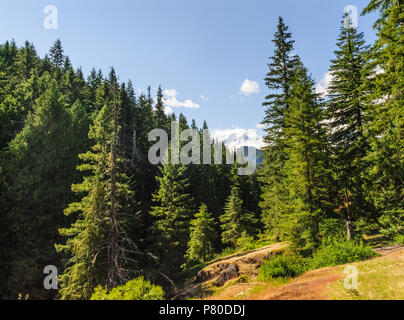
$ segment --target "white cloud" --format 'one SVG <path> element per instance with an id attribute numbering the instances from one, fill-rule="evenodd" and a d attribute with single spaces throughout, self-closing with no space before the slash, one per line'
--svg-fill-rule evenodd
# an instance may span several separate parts
<path id="1" fill-rule="evenodd" d="M 167 106 L 165 106 L 164 109 L 164 113 L 167 115 L 172 114 L 174 112 L 172 108 Z"/>
<path id="2" fill-rule="evenodd" d="M 200 97 L 201 100 L 204 101 L 209 101 L 210 97 L 204 94 L 203 93 Z"/>
<path id="3" fill-rule="evenodd" d="M 259 86 L 258 82 L 249 80 L 250 79 L 245 79 L 240 89 L 240 93 L 245 95 L 248 96 L 251 94 L 258 94 L 259 92 Z"/>
<path id="4" fill-rule="evenodd" d="M 195 109 L 200 107 L 200 105 L 196 103 L 195 104 L 192 100 L 188 99 L 182 102 L 177 100 L 177 98 L 178 92 L 174 89 L 166 89 L 165 91 L 164 89 L 164 94 L 165 98 L 163 100 L 164 104 L 172 110 L 172 108 L 181 107 L 186 108 L 190 108 Z"/>
<path id="5" fill-rule="evenodd" d="M 266 128 L 266 125 L 261 123 L 257 123 L 259 124 L 256 124 L 256 128 L 258 129 L 262 129 Z"/>
<path id="6" fill-rule="evenodd" d="M 224 142 L 227 147 L 231 150 L 237 149 L 244 146 L 250 146 L 255 148 L 260 149 L 264 147 L 264 142 L 262 136 L 258 134 L 256 129 L 231 128 L 233 129 L 213 129 L 211 132 L 212 138 L 217 141 Z"/>
<path id="7" fill-rule="evenodd" d="M 316 85 L 315 89 L 316 93 L 324 95 L 327 95 L 329 86 L 332 80 L 332 74 L 331 72 L 327 72 L 323 77 Z"/>

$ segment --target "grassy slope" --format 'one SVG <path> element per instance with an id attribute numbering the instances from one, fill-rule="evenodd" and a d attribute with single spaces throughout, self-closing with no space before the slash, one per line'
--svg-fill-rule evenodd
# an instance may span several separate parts
<path id="1" fill-rule="evenodd" d="M 316 300 L 337 299 L 356 300 L 360 299 L 369 300 L 393 299 L 392 300 L 404 299 L 404 250 L 400 250 L 389 254 L 366 261 L 350 264 L 356 266 L 359 272 L 358 285 L 358 291 L 347 291 L 344 287 L 344 279 L 347 275 L 343 273 L 346 266 L 339 266 L 310 271 L 303 275 L 295 279 L 286 282 L 270 283 L 230 283 L 209 298 L 215 300 L 238 299 L 265 300 Z"/>

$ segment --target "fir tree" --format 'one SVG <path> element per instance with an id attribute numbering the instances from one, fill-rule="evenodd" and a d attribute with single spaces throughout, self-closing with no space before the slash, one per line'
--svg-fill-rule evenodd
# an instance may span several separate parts
<path id="1" fill-rule="evenodd" d="M 206 205 L 202 204 L 200 208 L 198 213 L 196 213 L 193 220 L 191 220 L 190 235 L 190 239 L 188 243 L 187 257 L 191 260 L 197 260 L 202 262 L 206 262 L 208 258 L 212 256 L 213 248 L 213 243 L 215 236 L 215 225 L 214 218 L 211 218 L 211 214 L 209 213 Z"/>
<path id="2" fill-rule="evenodd" d="M 164 103 L 162 90 L 161 85 L 158 89 L 157 96 L 157 100 L 155 108 L 156 128 L 163 129 L 167 131 L 168 132 L 170 127 L 170 123 L 168 122 L 167 117 L 165 113 Z"/>
<path id="3" fill-rule="evenodd" d="M 362 88 L 365 77 L 366 55 L 367 48 L 362 33 L 358 33 L 355 28 L 347 26 L 345 22 L 346 15 L 342 22 L 340 35 L 337 44 L 338 49 L 334 51 L 335 57 L 332 61 L 330 69 L 332 79 L 328 89 L 329 94 L 328 109 L 331 136 L 330 141 L 332 146 L 334 167 L 334 175 L 335 183 L 338 188 L 336 192 L 337 204 L 337 211 L 341 213 L 346 223 L 348 239 L 353 239 L 354 225 L 355 221 L 370 209 L 365 202 L 364 195 L 362 188 L 361 172 L 364 168 L 364 158 L 368 148 L 364 133 L 364 127 L 366 120 L 364 116 L 364 96 Z"/>
<path id="4" fill-rule="evenodd" d="M 49 51 L 49 55 L 51 60 L 54 64 L 56 66 L 59 68 L 62 68 L 65 58 L 63 54 L 64 50 L 63 52 L 62 44 L 60 40 L 61 39 L 57 39 Z"/>
<path id="5" fill-rule="evenodd" d="M 374 27 L 378 37 L 371 50 L 371 62 L 368 68 L 373 72 L 365 84 L 368 105 L 367 112 L 372 121 L 366 125 L 370 147 L 366 160 L 366 169 L 363 174 L 365 185 L 366 199 L 372 204 L 373 210 L 371 217 L 381 225 L 382 230 L 389 230 L 393 225 L 397 226 L 396 230 L 403 232 L 404 218 L 404 157 L 403 153 L 404 145 L 403 139 L 404 115 L 403 111 L 404 99 L 404 58 L 403 33 L 404 7 L 403 2 L 398 0 L 371 0 L 368 6 L 364 9 L 363 14 L 367 14 L 376 11 L 380 13 Z"/>
<path id="6" fill-rule="evenodd" d="M 313 250 L 320 244 L 321 240 L 319 232 L 321 222 L 330 211 L 330 192 L 331 180 L 329 168 L 329 155 L 326 132 L 323 122 L 325 117 L 323 107 L 318 96 L 314 91 L 314 83 L 303 64 L 299 61 L 297 67 L 289 101 L 289 108 L 286 120 L 287 127 L 285 131 L 287 146 L 286 150 L 287 158 L 283 171 L 285 191 L 282 193 L 285 197 L 281 206 L 285 210 L 282 223 L 285 227 L 286 239 L 299 248 Z"/>
<path id="7" fill-rule="evenodd" d="M 263 159 L 264 161 L 261 181 L 263 182 L 261 206 L 267 229 L 271 230 L 277 240 L 279 240 L 281 235 L 281 231 L 279 227 L 282 219 L 278 205 L 282 206 L 283 190 L 281 172 L 286 159 L 285 150 L 285 141 L 284 130 L 286 126 L 285 119 L 289 106 L 289 100 L 291 96 L 291 90 L 297 58 L 292 54 L 294 42 L 290 33 L 281 16 L 278 23 L 277 30 L 274 36 L 275 51 L 268 66 L 269 70 L 265 79 L 268 88 L 271 92 L 266 96 L 266 100 L 262 105 L 266 107 L 264 120 L 262 123 L 266 126 L 264 139 L 266 146 L 263 151 Z"/>
<path id="8" fill-rule="evenodd" d="M 230 195 L 227 200 L 226 205 L 224 209 L 224 214 L 220 218 L 222 225 L 222 242 L 225 244 L 229 244 L 234 247 L 236 247 L 238 239 L 242 236 L 243 232 L 248 232 L 246 233 L 251 234 L 254 229 L 254 225 L 256 221 L 253 214 L 245 211 L 243 208 L 243 202 L 239 196 L 239 190 L 237 187 L 233 187 Z"/>
<path id="9" fill-rule="evenodd" d="M 127 237 L 126 229 L 128 221 L 134 218 L 131 214 L 134 203 L 133 196 L 128 184 L 128 178 L 122 168 L 122 161 L 118 147 L 120 109 L 118 102 L 118 85 L 113 69 L 108 80 L 111 86 L 111 96 L 106 102 L 91 127 L 89 136 L 95 143 L 90 151 L 81 155 L 81 160 L 85 162 L 77 168 L 82 171 L 90 172 L 80 184 L 73 185 L 72 190 L 77 193 L 85 193 L 80 202 L 71 203 L 65 211 L 66 216 L 75 213 L 81 214 L 71 227 L 60 230 L 61 235 L 69 237 L 65 245 L 57 245 L 58 251 L 64 251 L 70 255 L 69 263 L 60 280 L 61 288 L 60 293 L 63 299 L 88 299 L 97 285 L 105 285 L 110 289 L 128 280 L 132 270 L 138 266 L 135 259 L 131 258 L 137 251 L 137 245 Z"/>
<path id="10" fill-rule="evenodd" d="M 29 292 L 32 298 L 51 297 L 51 292 L 43 293 L 42 274 L 44 266 L 50 264 L 60 266 L 60 260 L 57 256 L 52 244 L 58 240 L 58 228 L 64 224 L 65 220 L 59 214 L 71 198 L 70 185 L 74 180 L 75 148 L 73 144 L 70 115 L 61 102 L 61 97 L 56 83 L 48 78 L 46 84 L 50 87 L 40 97 L 34 106 L 33 111 L 29 113 L 22 130 L 9 144 L 8 164 L 6 176 L 6 181 L 9 187 L 6 194 L 6 203 L 10 224 L 11 238 L 9 250 L 13 253 L 7 263 L 10 267 L 9 283 L 11 298 L 15 298 L 20 292 Z"/>
<path id="11" fill-rule="evenodd" d="M 193 205 L 193 200 L 188 192 L 189 183 L 185 176 L 185 166 L 172 164 L 164 164 L 161 169 L 161 177 L 157 177 L 159 184 L 159 188 L 157 193 L 153 195 L 153 200 L 155 205 L 150 213 L 155 218 L 154 227 L 156 238 L 157 250 L 160 257 L 160 264 L 162 269 L 171 272 L 179 271 L 178 269 L 184 261 L 184 257 L 189 239 L 189 225 L 192 217 Z"/>

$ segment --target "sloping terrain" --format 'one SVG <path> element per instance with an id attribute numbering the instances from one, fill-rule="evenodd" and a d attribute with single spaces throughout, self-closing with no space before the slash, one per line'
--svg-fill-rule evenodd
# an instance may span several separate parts
<path id="1" fill-rule="evenodd" d="M 347 290 L 344 286 L 344 280 L 347 275 L 344 272 L 346 266 L 341 266 L 326 268 L 310 271 L 299 277 L 283 284 L 269 283 L 251 283 L 235 284 L 230 286 L 208 298 L 215 300 L 237 299 L 260 300 L 327 300 L 331 299 L 352 300 L 380 300 L 387 299 L 400 300 L 404 299 L 404 247 L 394 246 L 396 247 L 382 248 L 376 249 L 382 256 L 366 261 L 350 264 L 358 268 L 358 290 Z"/>
<path id="2" fill-rule="evenodd" d="M 194 279 L 190 279 L 185 285 L 183 290 L 174 299 L 200 298 L 204 298 L 224 287 L 230 282 L 239 280 L 240 282 L 256 278 L 260 266 L 263 261 L 281 253 L 286 249 L 287 245 L 286 243 L 279 243 L 267 246 L 251 251 L 232 255 L 216 261 L 199 271 L 198 275 Z"/>

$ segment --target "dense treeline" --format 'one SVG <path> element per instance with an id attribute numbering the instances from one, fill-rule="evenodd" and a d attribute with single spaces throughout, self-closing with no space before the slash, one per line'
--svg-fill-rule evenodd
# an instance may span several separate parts
<path id="1" fill-rule="evenodd" d="M 162 88 L 158 92 L 154 102 L 150 92 L 136 96 L 132 82 L 120 83 L 113 68 L 107 77 L 93 69 L 86 80 L 80 69 L 74 70 L 58 39 L 44 59 L 38 57 L 33 45 L 27 42 L 19 49 L 13 40 L 0 46 L 0 65 L 1 85 L 0 89 L 1 153 L 1 247 L 0 251 L 1 271 L 0 291 L 3 298 L 16 298 L 19 293 L 29 294 L 31 298 L 52 298 L 56 292 L 43 290 L 43 270 L 46 265 L 56 265 L 61 272 L 59 295 L 65 299 L 88 299 L 98 285 L 113 288 L 137 276 L 143 275 L 170 289 L 172 276 L 180 271 L 184 262 L 210 257 L 214 251 L 218 252 L 224 247 L 219 236 L 209 237 L 209 252 L 196 250 L 186 259 L 189 241 L 190 247 L 199 246 L 197 229 L 190 242 L 191 221 L 201 205 L 217 226 L 232 185 L 243 179 L 243 191 L 238 197 L 251 207 L 258 208 L 257 182 L 255 177 L 238 178 L 232 165 L 151 165 L 148 159 L 148 152 L 154 141 L 148 142 L 148 135 L 154 128 L 163 128 L 169 135 L 172 121 L 179 122 L 180 132 L 190 127 L 185 116 L 165 115 Z M 197 130 L 203 139 L 203 129 L 209 130 L 205 121 L 200 130 L 192 120 L 191 128 Z M 259 218 L 259 209 L 253 213 Z M 226 148 L 222 146 L 224 156 Z"/>
<path id="2" fill-rule="evenodd" d="M 361 32 L 347 25 L 345 15 L 330 68 L 332 79 L 326 96 L 315 92 L 315 84 L 301 58 L 293 54 L 295 43 L 281 17 L 274 37 L 275 51 L 270 60 L 265 80 L 269 90 L 266 100 L 264 164 L 253 176 L 238 176 L 237 165 L 151 164 L 147 154 L 156 141 L 149 141 L 148 136 L 154 128 L 163 128 L 170 136 L 172 121 L 178 122 L 180 133 L 188 128 L 197 129 L 200 139 L 212 139 L 202 133 L 209 128 L 205 121 L 200 129 L 194 120 L 189 124 L 184 115 L 166 114 L 161 87 L 154 100 L 149 87 L 147 94 L 136 95 L 133 82 L 121 83 L 113 67 L 107 76 L 94 69 L 86 79 L 80 68 L 75 70 L 58 39 L 44 58 L 38 56 L 33 45 L 27 41 L 21 48 L 9 40 L 0 47 L 0 298 L 17 298 L 20 293 L 36 298 L 89 299 L 96 290 L 116 288 L 141 275 L 171 293 L 175 285 L 173 281 L 181 270 L 195 263 L 207 261 L 226 247 L 236 247 L 242 242 L 262 234 L 276 241 L 288 241 L 297 249 L 310 255 L 326 240 L 344 235 L 350 240 L 373 234 L 397 235 L 404 233 L 403 189 L 404 173 L 403 146 L 404 16 L 402 3 L 395 0 L 372 0 L 363 13 L 380 10 L 380 17 L 374 26 L 379 38 L 373 46 L 366 46 Z M 55 264 L 60 272 L 58 292 L 43 289 L 43 267 Z M 228 150 L 222 145 L 223 157 Z"/>
<path id="3" fill-rule="evenodd" d="M 349 16 L 343 15 L 340 33 L 330 68 L 331 82 L 325 94 L 316 94 L 313 82 L 299 57 L 293 54 L 294 42 L 282 18 L 279 19 L 278 28 L 273 41 L 276 49 L 270 60 L 266 81 L 270 93 L 263 104 L 266 109 L 266 116 L 263 122 L 267 127 L 265 139 L 267 146 L 264 151 L 264 165 L 260 179 L 263 184 L 261 207 L 266 228 L 279 240 L 288 240 L 297 248 L 312 252 L 330 237 L 339 237 L 345 231 L 348 240 L 361 239 L 362 235 L 382 234 L 396 236 L 404 232 L 404 190 L 403 123 L 404 67 L 403 4 L 394 0 L 372 0 L 362 14 L 380 10 L 380 17 L 374 25 L 379 40 L 371 47 L 365 44 L 364 35 L 351 25 Z"/>

